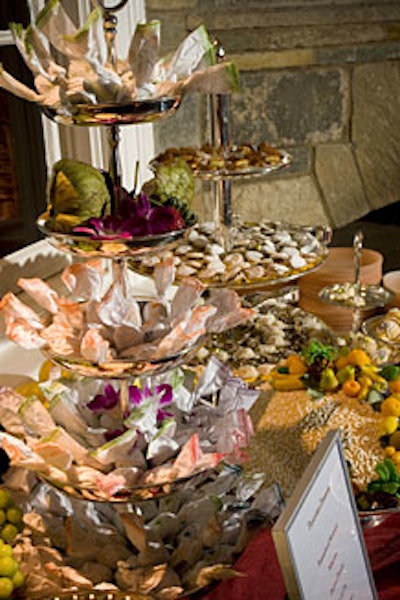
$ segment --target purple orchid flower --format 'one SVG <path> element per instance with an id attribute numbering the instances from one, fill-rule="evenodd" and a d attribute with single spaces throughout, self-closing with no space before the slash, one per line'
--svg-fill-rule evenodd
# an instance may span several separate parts
<path id="1" fill-rule="evenodd" d="M 144 193 L 140 193 L 139 196 L 134 199 L 133 205 L 131 209 L 131 214 L 129 215 L 133 217 L 132 212 L 139 218 L 146 219 L 148 215 L 151 210 L 151 204 L 148 198 Z"/>
<path id="2" fill-rule="evenodd" d="M 129 402 L 136 407 L 141 405 L 140 404 L 144 401 L 149 398 L 158 396 L 158 401 L 159 407 L 157 411 L 157 422 L 161 422 L 166 418 L 172 417 L 174 415 L 163 408 L 173 402 L 173 393 L 171 385 L 167 384 L 160 384 L 155 387 L 153 391 L 147 386 L 142 390 L 136 386 L 129 386 Z"/>
<path id="3" fill-rule="evenodd" d="M 139 387 L 135 386 L 129 386 L 128 390 L 129 396 L 129 401 L 132 405 L 137 406 L 138 406 L 142 403 L 143 399 L 143 392 Z"/>
<path id="4" fill-rule="evenodd" d="M 111 240 L 123 238 L 128 240 L 132 238 L 132 234 L 126 227 L 124 219 L 120 216 L 116 215 L 109 215 L 103 218 L 96 218 L 94 217 L 86 221 L 85 223 L 74 228 L 74 233 L 80 233 L 88 235 L 94 240 Z"/>
<path id="5" fill-rule="evenodd" d="M 156 420 L 157 418 L 157 423 L 161 423 L 162 422 L 166 419 L 168 418 L 172 418 L 174 416 L 171 412 L 163 410 L 164 409 L 159 408 L 157 411 Z"/>
<path id="6" fill-rule="evenodd" d="M 134 197 L 126 192 L 119 205 L 119 213 L 101 218 L 90 218 L 73 229 L 73 233 L 88 235 L 91 239 L 111 241 L 117 239 L 130 240 L 134 237 L 138 237 L 161 234 L 184 228 L 186 223 L 179 211 L 174 206 L 152 205 L 146 195 L 142 193 Z"/>
<path id="7" fill-rule="evenodd" d="M 159 399 L 159 404 L 162 405 L 171 404 L 173 399 L 173 395 L 172 386 L 169 384 L 160 384 L 155 387 L 154 393 L 155 391 L 155 394 L 162 394 L 160 398 Z"/>
<path id="8" fill-rule="evenodd" d="M 126 429 L 127 428 L 123 429 L 117 429 L 110 431 L 106 431 L 104 434 L 105 441 L 108 442 L 118 437 L 124 433 L 125 433 Z"/>
<path id="9" fill-rule="evenodd" d="M 167 384 L 160 384 L 155 387 L 155 394 L 162 394 L 159 398 L 159 403 L 160 407 L 158 408 L 157 415 L 157 422 L 161 422 L 168 418 L 174 417 L 172 413 L 162 408 L 171 404 L 173 400 L 173 393 L 171 385 Z"/>
<path id="10" fill-rule="evenodd" d="M 142 389 L 134 385 L 128 386 L 128 401 L 132 408 L 138 407 L 147 400 L 153 400 L 157 405 L 156 419 L 158 424 L 162 423 L 165 419 L 174 417 L 174 414 L 165 409 L 173 402 L 173 393 L 172 386 L 168 384 L 158 384 L 153 390 L 147 386 Z M 88 403 L 88 408 L 95 412 L 104 413 L 113 409 L 120 403 L 120 391 L 115 389 L 111 384 L 105 384 L 103 392 L 96 395 L 93 400 Z M 116 429 L 105 433 L 106 440 L 109 441 L 121 435 L 127 429 Z M 129 407 L 123 416 L 123 419 L 127 418 L 130 412 Z"/>
<path id="11" fill-rule="evenodd" d="M 158 401 L 160 405 L 172 404 L 173 396 L 172 386 L 169 384 L 160 384 L 155 387 L 153 392 L 147 385 L 143 390 L 136 386 L 129 386 L 129 402 L 135 406 L 139 406 L 145 399 L 156 396 L 159 396 Z"/>
<path id="12" fill-rule="evenodd" d="M 101 411 L 105 411 L 113 409 L 119 403 L 120 397 L 120 392 L 113 388 L 112 384 L 106 384 L 104 388 L 104 393 L 96 395 L 93 400 L 88 403 L 88 408 L 96 412 Z"/>

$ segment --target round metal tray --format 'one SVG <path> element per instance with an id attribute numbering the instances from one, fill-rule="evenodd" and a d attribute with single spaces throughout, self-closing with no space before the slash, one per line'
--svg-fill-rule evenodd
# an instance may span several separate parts
<path id="1" fill-rule="evenodd" d="M 105 363 L 97 364 L 91 363 L 82 358 L 74 356 L 66 356 L 58 355 L 47 349 L 43 349 L 43 354 L 50 360 L 59 365 L 63 368 L 71 371 L 77 375 L 85 377 L 94 377 L 100 379 L 113 379 L 117 380 L 128 379 L 133 377 L 152 376 L 160 375 L 177 368 L 186 362 L 190 361 L 204 343 L 207 337 L 203 336 L 177 354 L 159 359 L 155 360 L 150 359 L 142 360 L 117 359 Z"/>
<path id="2" fill-rule="evenodd" d="M 46 477 L 40 473 L 36 475 L 45 482 L 69 496 L 82 500 L 92 502 L 119 504 L 140 502 L 150 500 L 156 500 L 172 494 L 183 488 L 185 485 L 190 486 L 196 485 L 206 478 L 210 471 L 209 469 L 202 469 L 195 472 L 188 477 L 180 478 L 155 484 L 141 485 L 133 486 L 127 490 L 111 496 L 99 493 L 97 489 L 93 489 L 76 486 L 74 486 L 69 483 L 63 484 Z"/>
<path id="3" fill-rule="evenodd" d="M 233 290 L 242 295 L 252 291 L 261 291 L 266 290 L 295 281 L 299 278 L 316 270 L 326 261 L 329 252 L 328 251 L 320 256 L 311 263 L 301 269 L 293 269 L 287 276 L 281 276 L 277 274 L 262 278 L 253 279 L 249 278 L 244 281 L 239 283 L 223 282 L 210 278 L 202 278 L 197 272 L 193 276 L 201 281 L 206 286 L 211 289 L 228 288 Z M 152 269 L 142 267 L 138 261 L 133 260 L 129 262 L 129 267 L 136 273 L 141 275 L 152 276 Z M 177 275 L 175 280 L 178 282 L 185 278 Z"/>
<path id="4" fill-rule="evenodd" d="M 190 228 L 184 228 L 160 234 L 145 236 L 136 236 L 129 239 L 122 237 L 118 237 L 111 239 L 97 239 L 90 235 L 55 232 L 48 228 L 46 224 L 46 214 L 44 213 L 37 218 L 36 224 L 39 231 L 47 237 L 49 242 L 59 250 L 77 255 L 81 257 L 88 257 L 98 256 L 104 258 L 130 258 L 157 252 L 158 247 L 163 250 L 172 249 L 178 244 L 180 239 L 187 234 Z"/>
<path id="5" fill-rule="evenodd" d="M 305 265 L 299 268 L 290 268 L 287 273 L 283 274 L 270 269 L 265 276 L 257 277 L 249 277 L 240 269 L 234 279 L 225 279 L 218 273 L 213 277 L 206 277 L 202 276 L 203 264 L 191 274 L 209 288 L 229 288 L 241 293 L 246 293 L 253 290 L 262 290 L 289 283 L 319 268 L 328 258 L 331 230 L 326 227 L 317 228 L 288 226 L 288 231 L 293 233 L 308 232 L 315 236 L 318 246 L 317 252 L 308 257 Z M 136 255 L 129 262 L 129 267 L 140 275 L 152 276 L 153 266 L 146 266 L 146 260 L 141 260 L 142 256 Z M 239 236 L 246 238 L 246 242 L 251 241 L 253 227 L 258 224 L 249 222 L 242 222 L 238 228 Z M 178 282 L 185 277 L 176 271 L 176 281 Z M 227 234 L 228 241 L 227 246 L 232 246 L 228 237 L 233 234 L 228 229 Z M 232 247 L 231 253 L 239 252 L 237 247 Z M 231 250 L 225 250 L 224 255 L 229 254 Z M 181 261 L 183 260 L 180 254 Z"/>
<path id="6" fill-rule="evenodd" d="M 319 269 L 326 260 L 328 256 L 328 249 L 325 250 L 314 260 L 309 262 L 306 266 L 299 269 L 292 269 L 289 274 L 284 276 L 276 274 L 254 279 L 248 278 L 244 283 L 232 283 L 216 282 L 212 279 L 200 279 L 208 288 L 225 288 L 227 287 L 236 291 L 242 295 L 252 291 L 259 291 L 266 290 L 293 282 L 303 276 Z"/>
<path id="7" fill-rule="evenodd" d="M 181 158 L 187 162 L 192 169 L 195 176 L 201 179 L 214 181 L 219 180 L 225 180 L 244 179 L 264 176 L 277 171 L 290 165 L 293 161 L 292 157 L 287 151 L 278 149 L 279 158 L 269 162 L 266 160 L 265 164 L 257 165 L 251 165 L 240 168 L 221 167 L 223 168 L 211 168 L 205 157 L 202 164 L 201 157 L 195 165 L 191 160 L 187 160 L 183 151 L 181 157 L 178 152 L 175 158 Z M 156 157 L 149 165 L 152 170 L 156 171 L 159 166 L 163 164 L 161 157 Z M 235 152 L 228 149 L 224 151 L 223 156 L 227 164 Z M 200 149 L 197 152 L 206 156 Z"/>
<path id="8" fill-rule="evenodd" d="M 54 121 L 64 125 L 95 126 L 103 126 L 128 125 L 153 122 L 174 114 L 179 107 L 181 102 L 181 96 L 175 96 L 173 97 L 167 97 L 153 98 L 138 100 L 127 103 L 78 104 L 74 105 L 63 106 L 58 109 L 46 106 L 42 106 L 43 113 Z"/>
<path id="9" fill-rule="evenodd" d="M 210 335 L 203 346 L 204 352 L 195 356 L 187 367 L 196 370 L 198 366 L 205 366 L 211 354 L 221 359 L 234 376 L 242 377 L 250 388 L 262 389 L 266 386 L 270 388 L 268 371 L 271 366 L 280 362 L 291 354 L 301 351 L 309 339 L 316 339 L 330 345 L 334 344 L 336 338 L 329 328 L 322 320 L 298 307 L 298 287 L 285 288 L 280 288 L 281 295 L 280 299 L 277 291 L 258 293 L 260 299 L 253 304 L 250 295 L 244 297 L 244 306 L 253 306 L 256 312 L 251 319 L 227 331 Z M 244 360 L 242 355 L 249 349 L 251 358 Z M 262 344 L 264 346 L 261 354 L 257 350 Z M 281 332 L 277 340 L 275 334 L 277 330 Z M 246 379 L 246 370 L 250 374 L 250 378 Z M 264 369 L 268 366 L 267 374 Z"/>
<path id="10" fill-rule="evenodd" d="M 346 289 L 352 290 L 354 284 L 348 283 L 336 283 L 325 287 L 318 293 L 321 300 L 330 305 L 345 308 L 365 310 L 382 307 L 389 303 L 393 297 L 393 293 L 381 286 L 373 285 L 361 285 L 359 291 L 354 293 L 354 296 L 346 296 Z"/>

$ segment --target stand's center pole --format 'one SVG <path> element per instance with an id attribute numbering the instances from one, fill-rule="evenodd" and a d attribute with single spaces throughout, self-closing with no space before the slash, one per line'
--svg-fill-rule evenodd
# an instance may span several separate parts
<path id="1" fill-rule="evenodd" d="M 109 174 L 113 184 L 113 193 L 112 197 L 113 205 L 111 208 L 112 215 L 118 212 L 118 208 L 121 188 L 121 168 L 119 150 L 120 133 L 119 126 L 115 125 L 112 125 L 107 128 L 108 140 L 110 150 L 109 169 Z"/>
<path id="2" fill-rule="evenodd" d="M 220 145 L 225 148 L 229 146 L 231 141 L 229 116 L 230 110 L 230 96 L 226 94 L 224 95 L 217 95 L 217 120 L 219 131 Z M 221 179 L 222 197 L 222 214 L 223 222 L 226 227 L 230 227 L 232 224 L 232 206 L 231 181 L 228 179 Z"/>
<path id="3" fill-rule="evenodd" d="M 215 146 L 219 146 L 223 148 L 228 148 L 231 142 L 230 123 L 230 95 L 226 94 L 212 94 L 210 97 L 210 111 L 211 143 Z M 212 188 L 216 221 L 219 229 L 221 230 L 224 246 L 229 245 L 229 229 L 232 225 L 232 188 L 230 180 L 222 178 L 212 182 Z M 217 60 L 222 61 L 225 56 L 225 52 L 221 45 L 217 45 Z"/>
<path id="4" fill-rule="evenodd" d="M 117 22 L 117 18 L 110 10 L 105 10 L 103 15 L 104 25 L 104 30 L 107 47 L 107 62 L 113 69 L 115 72 L 117 69 L 117 59 L 116 42 Z"/>
<path id="5" fill-rule="evenodd" d="M 118 20 L 114 13 L 118 11 L 124 7 L 128 0 L 118 0 L 112 5 L 104 0 L 91 0 L 94 5 L 102 9 L 103 15 L 103 23 L 104 31 L 107 47 L 107 65 L 116 72 L 118 60 L 116 45 L 117 25 Z M 109 174 L 113 184 L 113 195 L 111 211 L 113 213 L 117 212 L 120 197 L 121 175 L 121 169 L 119 151 L 120 132 L 118 125 L 110 125 L 107 130 L 110 153 L 109 166 Z"/>
<path id="6" fill-rule="evenodd" d="M 117 29 L 117 18 L 114 13 L 120 10 L 127 4 L 128 0 L 120 0 L 112 5 L 104 0 L 91 0 L 93 5 L 101 8 L 103 15 L 103 23 L 107 47 L 107 61 L 111 66 L 115 71 L 117 67 L 116 37 Z"/>

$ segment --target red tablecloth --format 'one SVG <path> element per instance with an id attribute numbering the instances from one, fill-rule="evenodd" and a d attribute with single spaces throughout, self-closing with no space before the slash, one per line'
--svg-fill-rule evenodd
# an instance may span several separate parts
<path id="1" fill-rule="evenodd" d="M 221 582 L 214 589 L 204 596 L 204 600 L 284 600 L 286 592 L 272 537 L 270 531 L 261 531 L 252 541 L 236 564 L 236 569 L 243 573 L 243 577 Z M 363 530 L 373 573 L 380 600 L 400 600 L 400 513 L 389 517 L 378 526 Z"/>
<path id="2" fill-rule="evenodd" d="M 400 514 L 396 514 L 386 519 L 381 525 L 364 531 L 368 552 L 379 597 L 380 600 L 400 600 Z"/>

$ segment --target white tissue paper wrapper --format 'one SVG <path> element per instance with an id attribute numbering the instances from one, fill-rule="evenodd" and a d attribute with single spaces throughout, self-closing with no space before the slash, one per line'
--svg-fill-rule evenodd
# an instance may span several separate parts
<path id="1" fill-rule="evenodd" d="M 51 379 L 38 384 L 41 397 L 32 396 L 25 398 L 9 388 L 0 389 L 0 423 L 4 430 L 0 434 L 0 444 L 9 456 L 12 465 L 26 468 L 66 490 L 104 501 L 120 501 L 136 490 L 157 494 L 158 487 L 189 478 L 203 471 L 212 470 L 222 462 L 236 464 L 246 460 L 246 450 L 253 432 L 252 423 L 248 412 L 259 395 L 258 391 L 249 389 L 240 378 L 236 378 L 213 356 L 197 384 L 192 372 L 180 369 L 154 379 L 151 383 L 104 382 L 89 379 L 79 380 Z"/>

